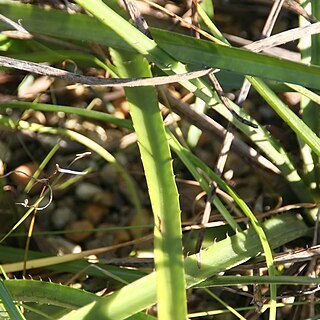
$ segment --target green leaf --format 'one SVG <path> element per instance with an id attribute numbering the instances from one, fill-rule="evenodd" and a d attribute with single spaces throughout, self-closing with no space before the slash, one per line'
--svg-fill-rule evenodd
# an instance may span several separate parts
<path id="1" fill-rule="evenodd" d="M 10 317 L 10 319 L 25 320 L 25 318 L 22 313 L 20 309 L 14 304 L 14 300 L 10 293 L 6 284 L 6 280 L 4 280 L 0 279 L 0 300 L 3 305 L 4 305 L 5 309 Z"/>
<path id="2" fill-rule="evenodd" d="M 27 109 L 40 110 L 50 112 L 64 112 L 68 114 L 75 114 L 83 117 L 97 120 L 102 121 L 106 123 L 111 123 L 120 127 L 130 129 L 128 130 L 133 130 L 132 124 L 130 120 L 116 118 L 116 117 L 110 114 L 105 113 L 93 110 L 86 109 L 67 106 L 37 103 L 36 102 L 14 101 L 8 101 L 0 103 L 0 110 L 4 108 L 16 108 Z"/>
<path id="3" fill-rule="evenodd" d="M 86 41 L 92 43 L 98 43 L 117 48 L 134 51 L 131 47 L 109 28 L 104 25 L 95 19 L 83 14 L 70 14 L 64 10 L 44 9 L 34 5 L 21 4 L 20 2 L 14 1 L 0 0 L 0 7 L 1 13 L 16 22 L 21 21 L 22 26 L 31 33 L 36 35 L 38 34 L 56 37 L 67 40 Z M 2 22 L 0 22 L 0 29 L 5 30 L 12 29 Z"/>
<path id="4" fill-rule="evenodd" d="M 203 282 L 196 286 L 197 288 L 215 286 L 226 285 L 249 284 L 256 284 L 258 283 L 263 284 L 267 284 L 271 283 L 280 284 L 296 285 L 303 284 L 305 285 L 310 284 L 320 284 L 320 278 L 315 278 L 303 276 L 284 276 L 280 275 L 278 276 L 215 276 Z"/>
<path id="5" fill-rule="evenodd" d="M 286 105 L 280 99 L 264 82 L 259 79 L 255 79 L 249 76 L 250 81 L 255 88 L 266 101 L 277 113 L 304 142 L 320 157 L 320 140 L 314 132 Z"/>
<path id="6" fill-rule="evenodd" d="M 124 268 L 100 263 L 96 264 L 100 270 L 94 268 L 90 268 L 90 262 L 83 260 L 78 260 L 65 263 L 47 266 L 46 269 L 53 270 L 59 272 L 67 272 L 75 274 L 79 273 L 84 270 L 86 270 L 86 274 L 90 276 L 106 279 L 106 274 L 102 271 L 106 270 L 107 274 L 111 274 L 122 279 L 127 282 L 132 282 L 147 274 L 138 270 Z M 24 249 L 22 249 L 0 245 L 0 261 L 6 261 L 6 263 L 14 262 L 18 262 L 22 260 L 24 255 Z M 48 257 L 48 255 L 40 252 L 29 250 L 28 252 L 28 256 L 30 260 Z"/>
<path id="7" fill-rule="evenodd" d="M 85 291 L 62 285 L 50 282 L 31 280 L 4 280 L 5 285 L 11 293 L 14 299 L 18 301 L 25 302 L 34 302 L 44 304 L 49 304 L 69 309 L 75 309 L 89 303 L 96 301 L 101 297 L 94 294 Z"/>
<path id="8" fill-rule="evenodd" d="M 156 271 L 158 315 L 159 319 L 185 319 L 187 315 L 184 268 L 183 262 L 182 238 L 180 208 L 178 193 L 173 172 L 171 155 L 159 106 L 157 94 L 155 88 L 149 86 L 140 88 L 125 88 L 126 96 L 130 106 L 130 112 L 137 137 L 142 161 L 147 182 L 154 218 L 154 258 Z M 151 73 L 149 63 L 142 55 L 120 52 L 112 50 L 111 55 L 121 77 L 151 77 Z"/>
<path id="9" fill-rule="evenodd" d="M 195 255 L 190 256 L 185 260 L 185 264 L 187 287 L 192 287 L 212 276 L 220 272 L 240 264 L 248 260 L 262 251 L 261 245 L 257 235 L 253 229 L 250 229 L 215 243 L 205 250 L 201 251 L 201 266 L 199 266 L 199 257 Z M 83 314 L 92 319 L 98 320 L 111 319 L 123 319 L 148 307 L 156 302 L 156 275 L 153 273 L 130 284 L 95 303 L 86 306 L 63 317 L 62 320 L 79 320 Z M 263 226 L 272 247 L 274 248 L 305 235 L 309 230 L 303 222 L 291 214 L 284 214 L 264 222 Z"/>
<path id="10" fill-rule="evenodd" d="M 184 63 L 191 64 L 200 68 L 206 67 L 213 67 L 231 71 L 245 75 L 250 75 L 273 80 L 298 84 L 312 88 L 320 89 L 320 67 L 312 65 L 307 65 L 286 60 L 270 56 L 264 54 L 251 52 L 245 49 L 233 48 L 221 45 L 187 36 L 158 29 L 152 29 L 152 35 L 157 43 L 160 47 L 178 60 Z"/>

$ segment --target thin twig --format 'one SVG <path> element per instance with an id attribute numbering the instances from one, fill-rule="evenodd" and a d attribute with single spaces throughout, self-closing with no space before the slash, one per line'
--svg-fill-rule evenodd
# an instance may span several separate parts
<path id="1" fill-rule="evenodd" d="M 285 8 L 297 14 L 297 15 L 301 15 L 303 17 L 308 21 L 311 23 L 317 22 L 318 20 L 317 18 L 309 14 L 302 6 L 299 2 L 299 0 L 285 0 L 284 5 Z M 302 1 L 301 2 L 302 4 Z"/>
<path id="2" fill-rule="evenodd" d="M 218 72 L 219 69 L 210 68 L 208 69 L 203 69 L 186 73 L 167 76 L 147 78 L 119 78 L 115 79 L 99 78 L 91 76 L 84 76 L 63 70 L 49 66 L 31 62 L 16 59 L 2 56 L 0 56 L 0 66 L 12 68 L 26 71 L 42 75 L 50 76 L 73 82 L 85 84 L 93 86 L 99 86 L 112 87 L 116 86 L 123 87 L 136 87 L 143 86 L 160 85 L 194 79 L 207 75 L 211 72 Z"/>
<path id="3" fill-rule="evenodd" d="M 284 2 L 284 0 L 275 0 L 270 13 L 263 29 L 262 33 L 261 38 L 270 38 L 271 33 L 277 18 L 278 18 L 282 6 Z M 250 82 L 246 79 L 245 79 L 242 86 L 236 102 L 238 103 L 236 104 L 242 105 L 244 101 L 245 101 L 250 90 L 251 86 Z M 261 50 L 261 47 L 254 45 L 259 42 L 258 40 L 256 43 L 253 43 L 245 47 L 248 49 L 252 51 Z M 261 41 L 265 41 L 260 39 L 260 43 L 261 45 Z M 320 24 L 319 27 L 320 29 Z"/>
<path id="4" fill-rule="evenodd" d="M 144 18 L 141 14 L 134 1 L 132 0 L 123 0 L 126 8 L 131 18 L 139 31 L 140 31 L 145 35 L 151 39 L 152 39 L 147 23 Z"/>
<path id="5" fill-rule="evenodd" d="M 270 37 L 275 24 L 280 12 L 282 7 L 285 0 L 276 0 L 273 5 L 269 14 L 266 22 L 262 31 L 261 36 L 264 38 Z"/>

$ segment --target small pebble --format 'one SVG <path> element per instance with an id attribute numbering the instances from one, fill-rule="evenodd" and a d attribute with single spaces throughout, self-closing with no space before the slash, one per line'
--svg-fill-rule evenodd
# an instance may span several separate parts
<path id="1" fill-rule="evenodd" d="M 114 196 L 114 194 L 108 191 L 104 191 L 99 193 L 94 197 L 94 201 L 107 208 L 113 206 L 115 201 Z"/>
<path id="2" fill-rule="evenodd" d="M 114 185 L 117 181 L 118 174 L 116 169 L 114 165 L 110 164 L 106 164 L 102 169 L 100 172 L 100 175 L 101 179 L 105 185 L 110 185 L 110 186 Z"/>
<path id="3" fill-rule="evenodd" d="M 64 228 L 67 224 L 76 219 L 76 215 L 74 213 L 70 208 L 66 207 L 59 207 L 52 213 L 51 220 L 55 228 L 60 229 Z"/>
<path id="4" fill-rule="evenodd" d="M 118 244 L 132 240 L 131 239 L 131 235 L 129 230 L 125 229 L 121 229 L 115 232 L 115 243 L 113 244 Z"/>
<path id="5" fill-rule="evenodd" d="M 92 223 L 90 221 L 86 220 L 77 220 L 79 221 L 75 221 L 69 224 L 65 230 L 68 231 L 80 230 L 76 233 L 69 233 L 65 234 L 65 237 L 70 240 L 76 243 L 82 242 L 83 241 L 87 239 L 93 233 L 91 232 L 81 232 L 81 230 L 89 229 L 93 229 L 94 227 Z"/>
<path id="6" fill-rule="evenodd" d="M 11 175 L 12 179 L 19 189 L 24 189 L 27 185 L 31 178 L 38 168 L 38 167 L 39 166 L 34 163 L 26 163 L 24 164 L 19 166 L 15 168 L 13 174 Z M 30 194 L 35 194 L 39 192 L 40 192 L 44 185 L 43 183 L 37 183 L 36 182 L 30 191 Z M 39 178 L 40 178 L 44 176 L 40 174 Z"/>
<path id="7" fill-rule="evenodd" d="M 104 217 L 106 213 L 106 208 L 100 204 L 98 203 L 90 203 L 86 205 L 83 211 L 83 218 L 84 218 L 90 221 L 94 225 L 96 225 L 100 223 Z"/>
<path id="8" fill-rule="evenodd" d="M 93 184 L 86 182 L 85 182 L 78 185 L 75 192 L 76 192 L 77 197 L 79 200 L 86 201 L 93 200 L 97 194 L 101 193 L 102 191 L 103 190 L 99 187 Z"/>
<path id="9" fill-rule="evenodd" d="M 5 167 L 4 163 L 3 162 L 1 158 L 0 160 L 0 176 L 3 176 L 4 175 Z"/>
<path id="10" fill-rule="evenodd" d="M 114 244 L 116 245 L 119 244 L 129 241 L 132 239 L 131 236 L 130 231 L 126 229 L 120 229 L 122 230 L 118 230 L 115 234 Z M 122 256 L 128 256 L 130 253 L 132 249 L 130 246 L 124 246 L 126 247 L 122 247 L 117 250 L 117 255 Z"/>

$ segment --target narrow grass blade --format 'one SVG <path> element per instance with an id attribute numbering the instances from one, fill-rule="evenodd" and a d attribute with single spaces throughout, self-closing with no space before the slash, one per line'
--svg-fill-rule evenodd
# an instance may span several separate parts
<path id="1" fill-rule="evenodd" d="M 72 39 L 79 42 L 88 41 L 94 43 L 98 43 L 109 46 L 134 52 L 135 50 L 110 29 L 106 27 L 101 23 L 90 17 L 82 14 L 70 14 L 63 10 L 43 9 L 33 5 L 28 5 L 15 1 L 0 0 L 1 13 L 16 22 L 20 20 L 24 28 L 31 33 L 57 37 L 68 40 Z M 2 30 L 7 30 L 10 28 L 1 22 L 0 25 Z M 114 1 L 108 1 L 108 4 L 114 4 Z M 118 5 L 113 7 L 116 11 L 119 7 Z"/>
<path id="2" fill-rule="evenodd" d="M 320 171 L 319 167 L 320 163 L 320 159 L 319 154 L 315 154 L 312 149 L 303 139 L 299 139 L 300 146 L 303 163 L 303 169 L 306 179 L 306 181 L 310 189 L 315 191 L 319 197 L 320 181 Z M 305 96 L 301 96 L 300 107 L 300 112 L 302 119 L 309 127 L 312 130 L 320 137 L 320 111 L 319 104 L 314 102 L 311 95 L 309 97 Z M 320 65 L 320 60 L 319 56 L 320 52 L 320 35 L 313 35 L 300 39 L 299 43 L 299 47 L 301 54 L 302 62 L 307 65 L 311 64 Z M 301 2 L 302 7 L 311 15 L 319 19 L 320 15 L 320 7 L 318 1 L 312 0 Z M 309 24 L 306 20 L 299 16 L 299 24 L 302 26 Z M 317 210 L 313 210 L 314 214 L 317 215 Z"/>
<path id="3" fill-rule="evenodd" d="M 0 239 L 0 243 L 1 243 L 13 233 L 27 218 L 31 215 L 34 210 L 34 207 L 39 205 L 44 198 L 45 197 L 41 197 L 35 201 L 33 206 L 28 209 L 27 211 L 19 220 L 10 230 L 7 234 Z"/>
<path id="4" fill-rule="evenodd" d="M 47 104 L 38 103 L 34 102 L 16 101 L 9 101 L 0 103 L 0 109 L 9 108 L 15 108 L 39 110 L 43 111 L 52 112 L 64 112 L 68 114 L 75 114 L 80 116 L 97 120 L 101 121 L 105 123 L 110 123 L 116 125 L 120 127 L 130 129 L 128 130 L 133 130 L 132 124 L 130 120 L 116 118 L 115 116 L 102 112 L 97 111 L 67 106 Z"/>
<path id="5" fill-rule="evenodd" d="M 126 88 L 125 93 L 130 106 L 130 111 L 134 127 L 138 138 L 139 148 L 148 186 L 150 198 L 154 216 L 154 256 L 157 279 L 157 302 L 159 319 L 185 319 L 187 315 L 184 268 L 183 267 L 182 235 L 181 226 L 180 208 L 177 189 L 174 178 L 170 151 L 166 136 L 163 122 L 159 108 L 156 90 L 152 86 L 142 88 Z M 151 77 L 149 63 L 140 55 L 136 55 L 121 53 L 112 50 L 111 55 L 121 77 Z"/>
<path id="6" fill-rule="evenodd" d="M 278 276 L 216 276 L 201 283 L 197 286 L 198 288 L 210 286 L 230 285 L 245 284 L 264 284 L 273 283 L 280 284 L 297 285 L 304 284 L 302 285 L 313 284 L 320 284 L 320 278 L 315 278 L 303 276 L 294 276 L 296 277 L 288 276 L 284 276 L 280 275 Z"/>
<path id="7" fill-rule="evenodd" d="M 199 259 L 195 254 L 185 259 L 186 280 L 188 288 L 192 287 L 219 272 L 224 271 L 245 261 L 258 254 L 262 250 L 260 242 L 255 231 L 250 229 L 215 243 L 211 246 L 201 252 L 201 266 L 199 269 Z M 99 302 L 88 305 L 61 318 L 64 320 L 78 320 L 84 315 L 89 318 L 99 320 L 103 320 L 107 318 L 114 319 L 123 319 L 150 306 L 156 302 L 156 275 L 153 273 L 124 287 L 118 291 L 100 300 Z M 299 237 L 307 233 L 309 230 L 303 222 L 299 220 L 291 214 L 284 214 L 264 222 L 263 226 L 272 247 L 274 248 Z M 124 304 L 127 308 L 123 308 Z"/>
<path id="8" fill-rule="evenodd" d="M 312 88 L 319 89 L 320 71 L 320 67 L 313 65 L 306 66 L 306 65 L 258 53 L 251 52 L 243 49 L 233 48 L 223 45 L 219 45 L 211 42 L 190 37 L 158 29 L 152 29 L 152 33 L 157 43 L 161 48 L 180 61 L 187 64 L 200 67 L 214 67 L 232 71 L 246 75 L 256 76 L 265 79 L 270 79 L 282 82 L 287 82 L 301 85 Z"/>
<path id="9" fill-rule="evenodd" d="M 248 217 L 254 229 L 257 233 L 265 254 L 269 275 L 272 276 L 275 274 L 275 270 L 272 253 L 268 240 L 264 231 L 259 222 L 255 216 L 246 204 L 225 182 L 199 159 L 192 154 L 189 150 L 180 145 L 172 134 L 170 142 L 173 149 L 178 155 L 188 168 L 192 168 L 192 172 L 196 169 L 193 166 L 203 170 L 210 178 L 212 180 L 216 182 L 220 188 L 227 192 L 235 201 L 242 210 L 244 214 Z"/>
<path id="10" fill-rule="evenodd" d="M 25 320 L 25 318 L 19 308 L 14 304 L 13 299 L 5 283 L 6 282 L 1 279 L 0 280 L 0 295 L 1 301 L 3 304 L 7 312 L 10 317 L 10 319 Z"/>
<path id="11" fill-rule="evenodd" d="M 301 86 L 287 83 L 285 85 L 297 92 L 309 99 L 316 103 L 318 106 L 319 109 L 320 101 L 320 96 L 314 92 Z"/>
<path id="12" fill-rule="evenodd" d="M 80 307 L 91 302 L 97 301 L 100 297 L 92 293 L 81 290 L 67 286 L 50 282 L 31 280 L 5 280 L 4 283 L 12 295 L 15 300 L 23 302 L 33 302 L 43 304 L 49 304 L 62 307 L 69 309 L 75 309 L 76 307 Z"/>
<path id="13" fill-rule="evenodd" d="M 241 314 L 232 307 L 228 305 L 218 296 L 209 290 L 210 289 L 205 288 L 204 291 L 221 304 L 228 310 L 236 317 L 241 320 L 247 320 Z"/>
<path id="14" fill-rule="evenodd" d="M 320 156 L 320 138 L 299 118 L 290 110 L 288 106 L 284 104 L 278 96 L 261 80 L 256 78 L 248 77 L 250 81 L 255 88 L 266 101 L 274 110 L 290 127 L 313 151 L 316 155 Z"/>
<path id="15" fill-rule="evenodd" d="M 33 175 L 33 178 L 38 179 L 40 174 L 52 158 L 57 151 L 59 150 L 60 144 L 58 143 L 54 146 L 53 147 L 40 164 L 39 166 Z M 25 193 L 29 193 L 35 183 L 35 181 L 34 179 L 30 179 L 24 190 Z"/>
<path id="16" fill-rule="evenodd" d="M 90 262 L 80 260 L 82 261 L 73 261 L 65 263 L 48 266 L 47 265 L 46 269 L 54 270 L 58 272 L 67 272 L 75 274 L 85 271 L 87 275 L 99 278 L 105 278 L 105 274 L 99 270 L 95 268 L 90 268 Z M 109 265 L 102 264 L 98 263 L 97 266 L 101 269 L 103 269 L 110 274 L 120 277 L 124 280 L 128 282 L 132 282 L 147 274 L 138 270 L 128 269 L 120 267 Z M 8 263 L 18 262 L 21 261 L 25 250 L 12 247 L 4 246 L 0 246 L 0 261 L 5 261 Z M 43 253 L 29 250 L 28 255 L 29 259 L 33 260 L 48 257 L 48 254 Z"/>

